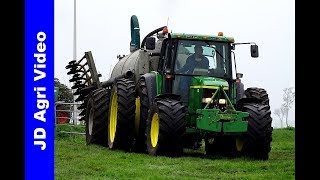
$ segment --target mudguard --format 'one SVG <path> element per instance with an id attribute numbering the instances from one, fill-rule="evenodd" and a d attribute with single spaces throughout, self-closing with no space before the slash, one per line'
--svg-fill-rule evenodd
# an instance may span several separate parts
<path id="1" fill-rule="evenodd" d="M 149 102 L 150 107 L 152 105 L 157 94 L 156 89 L 156 75 L 152 73 L 147 73 L 143 75 L 140 78 L 146 79 L 145 80 L 148 96 Z"/>

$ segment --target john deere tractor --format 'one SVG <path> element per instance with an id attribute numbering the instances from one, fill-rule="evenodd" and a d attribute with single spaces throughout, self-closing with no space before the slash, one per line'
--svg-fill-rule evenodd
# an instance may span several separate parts
<path id="1" fill-rule="evenodd" d="M 82 102 L 80 114 L 86 125 L 86 143 L 106 146 L 110 149 L 147 153 L 151 155 L 181 156 L 184 148 L 197 149 L 204 145 L 206 155 L 242 155 L 257 159 L 265 160 L 269 158 L 272 138 L 272 121 L 268 95 L 265 89 L 254 87 L 245 89 L 241 81 L 242 74 L 236 72 L 235 53 L 235 46 L 242 44 L 249 44 L 252 58 L 258 58 L 258 46 L 254 43 L 235 43 L 234 38 L 225 36 L 220 32 L 216 35 L 209 35 L 178 33 L 169 33 L 167 25 L 159 28 L 147 34 L 140 43 L 140 29 L 137 17 L 133 15 L 130 20 L 131 30 L 130 55 L 118 55 L 118 61 L 112 71 L 111 78 L 104 82 L 100 82 L 91 51 L 86 52 L 81 60 L 72 60 L 66 67 L 72 77 L 69 81 L 74 83 L 76 101 Z M 193 67 L 193 71 L 184 72 L 178 71 L 185 65 L 187 58 L 194 54 L 194 46 L 202 46 L 203 54 L 209 61 L 209 68 L 203 68 Z"/>

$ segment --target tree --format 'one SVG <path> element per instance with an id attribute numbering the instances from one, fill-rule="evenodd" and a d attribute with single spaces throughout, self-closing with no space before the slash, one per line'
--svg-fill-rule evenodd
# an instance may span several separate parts
<path id="1" fill-rule="evenodd" d="M 281 127 L 282 129 L 282 126 L 284 118 L 285 118 L 286 127 L 289 127 L 288 121 L 288 117 L 289 111 L 292 107 L 292 105 L 295 99 L 295 92 L 293 92 L 293 87 L 289 87 L 291 88 L 286 88 L 282 91 L 284 91 L 283 98 L 284 103 L 283 103 L 279 109 L 275 109 L 275 115 L 280 119 Z"/>
<path id="2" fill-rule="evenodd" d="M 67 103 L 69 103 L 73 102 L 73 95 L 71 89 L 66 86 L 66 85 L 61 83 L 58 78 L 55 78 L 54 80 L 54 84 L 55 90 L 58 90 L 55 93 L 55 102 L 58 101 L 63 101 Z M 68 111 L 71 109 L 72 105 L 68 104 L 60 104 L 60 103 L 55 105 L 56 115 L 56 120 L 55 118 L 56 123 L 69 123 L 71 115 L 70 111 L 69 113 Z"/>
<path id="3" fill-rule="evenodd" d="M 278 117 L 280 121 L 280 126 L 282 129 L 283 125 L 283 120 L 286 114 L 286 113 L 285 109 L 282 105 L 281 108 L 277 109 L 276 108 L 274 113 L 277 117 L 278 115 Z"/>
<path id="4" fill-rule="evenodd" d="M 72 101 L 73 103 L 73 95 L 71 89 L 69 88 L 64 84 L 62 84 L 58 78 L 55 78 L 54 81 L 54 85 L 56 89 L 57 87 L 58 92 L 57 97 L 57 101 L 62 101 L 71 103 Z"/>
<path id="5" fill-rule="evenodd" d="M 282 106 L 284 109 L 286 113 L 286 125 L 288 128 L 288 113 L 289 111 L 292 107 L 292 105 L 295 99 L 295 92 L 293 92 L 293 87 L 289 87 L 291 88 L 286 88 L 284 89 L 284 93 L 283 97 L 284 103 L 283 102 Z"/>

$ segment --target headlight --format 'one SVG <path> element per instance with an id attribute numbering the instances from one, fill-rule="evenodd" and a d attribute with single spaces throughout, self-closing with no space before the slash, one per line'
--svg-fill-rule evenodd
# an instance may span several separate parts
<path id="1" fill-rule="evenodd" d="M 209 103 L 211 101 L 212 104 L 212 99 L 210 98 L 202 98 L 202 103 Z"/>
<path id="2" fill-rule="evenodd" d="M 219 104 L 226 104 L 226 99 L 219 99 Z"/>

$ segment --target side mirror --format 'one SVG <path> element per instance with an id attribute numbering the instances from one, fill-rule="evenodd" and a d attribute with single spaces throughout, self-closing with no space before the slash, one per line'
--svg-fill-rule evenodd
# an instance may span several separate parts
<path id="1" fill-rule="evenodd" d="M 232 44 L 231 47 L 232 50 L 235 50 L 235 44 Z"/>
<path id="2" fill-rule="evenodd" d="M 147 37 L 146 40 L 146 49 L 150 50 L 154 50 L 155 48 L 155 37 Z"/>
<path id="3" fill-rule="evenodd" d="M 251 45 L 251 49 L 250 47 L 251 51 L 251 57 L 255 58 L 259 57 L 258 46 L 256 45 Z"/>

